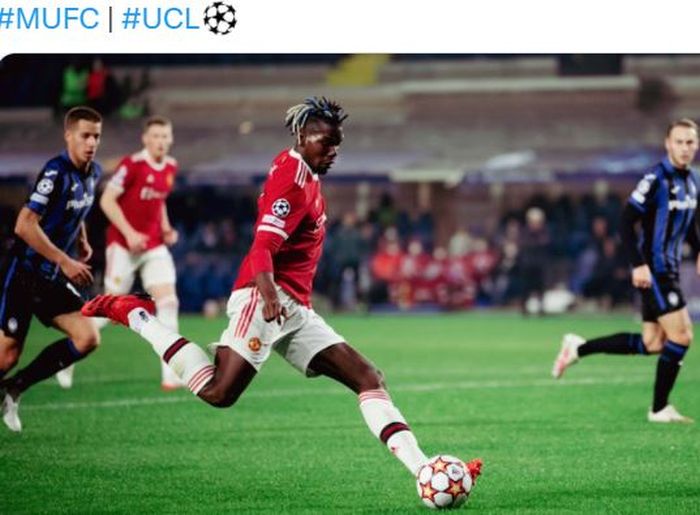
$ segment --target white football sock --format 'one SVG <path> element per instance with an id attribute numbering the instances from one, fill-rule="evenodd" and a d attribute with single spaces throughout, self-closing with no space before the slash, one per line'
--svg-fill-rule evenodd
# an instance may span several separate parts
<path id="1" fill-rule="evenodd" d="M 371 432 L 384 443 L 391 451 L 409 470 L 413 475 L 417 474 L 419 469 L 428 459 L 419 447 L 417 441 L 397 407 L 392 402 L 387 392 L 381 389 L 363 391 L 359 396 L 359 405 L 363 416 Z"/>
<path id="2" fill-rule="evenodd" d="M 177 333 L 179 329 L 178 316 L 179 303 L 177 297 L 174 295 L 170 295 L 156 300 L 156 316 L 161 323 L 172 331 Z"/>
<path id="3" fill-rule="evenodd" d="M 169 366 L 181 381 L 196 395 L 209 381 L 214 376 L 215 368 L 208 356 L 199 346 L 189 341 L 177 333 L 167 328 L 143 308 L 135 308 L 128 315 L 129 327 L 150 343 L 155 351 Z"/>
<path id="4" fill-rule="evenodd" d="M 156 300 L 156 314 L 157 318 L 163 325 L 174 333 L 178 333 L 178 310 L 179 304 L 176 295 L 170 295 Z M 182 384 L 181 380 L 175 373 L 170 366 L 161 360 L 161 383 L 169 386 Z"/>

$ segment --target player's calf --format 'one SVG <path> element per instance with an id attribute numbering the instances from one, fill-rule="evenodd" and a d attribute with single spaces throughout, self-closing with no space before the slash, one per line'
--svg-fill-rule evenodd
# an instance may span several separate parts
<path id="1" fill-rule="evenodd" d="M 163 361 L 168 364 L 178 377 L 195 395 L 199 395 L 214 377 L 216 369 L 209 358 L 199 346 L 166 327 L 154 316 L 155 306 L 150 297 L 133 295 L 116 296 L 110 295 L 99 295 L 86 304 L 81 312 L 87 316 L 106 317 L 130 328 L 151 344 L 154 350 Z M 222 404 L 230 402 L 230 398 L 217 391 L 216 402 Z"/>
<path id="2" fill-rule="evenodd" d="M 420 448 L 416 439 L 402 414 L 393 403 L 387 391 L 381 388 L 361 392 L 358 397 L 360 410 L 371 432 L 415 475 L 423 464 L 427 461 L 427 457 Z"/>
<path id="3" fill-rule="evenodd" d="M 17 363 L 21 353 L 22 346 L 16 339 L 0 336 L 0 381 L 3 375 L 10 371 Z"/>
<path id="4" fill-rule="evenodd" d="M 84 356 L 95 350 L 99 346 L 100 340 L 100 334 L 94 329 L 86 333 L 78 334 L 69 334 L 69 336 L 72 341 L 75 348 Z M 88 326 L 92 329 L 92 324 Z"/>
<path id="5" fill-rule="evenodd" d="M 257 373 L 257 370 L 240 355 L 228 347 L 218 346 L 216 352 L 216 372 L 197 394 L 203 400 L 212 406 L 222 408 L 231 407 L 245 390 Z"/>

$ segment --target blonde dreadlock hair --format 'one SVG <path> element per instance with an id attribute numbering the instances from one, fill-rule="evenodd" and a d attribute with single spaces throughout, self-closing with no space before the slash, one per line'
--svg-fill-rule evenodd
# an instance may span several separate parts
<path id="1" fill-rule="evenodd" d="M 324 97 L 307 97 L 303 103 L 292 106 L 287 111 L 285 119 L 285 126 L 287 126 L 292 134 L 298 137 L 301 129 L 305 127 L 309 120 L 322 120 L 333 124 L 340 125 L 348 116 L 339 104 Z"/>

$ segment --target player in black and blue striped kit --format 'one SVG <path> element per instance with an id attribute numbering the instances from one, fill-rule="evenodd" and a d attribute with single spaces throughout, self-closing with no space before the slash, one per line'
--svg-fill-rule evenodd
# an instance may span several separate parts
<path id="1" fill-rule="evenodd" d="M 697 173 L 690 166 L 698 150 L 698 125 L 690 119 L 681 119 L 670 124 L 666 134 L 665 145 L 668 156 L 644 176 L 630 196 L 623 213 L 620 229 L 622 242 L 632 268 L 632 284 L 640 291 L 642 299 L 642 333 L 620 333 L 586 341 L 573 333 L 565 335 L 560 352 L 554 364 L 553 373 L 555 378 L 560 377 L 566 368 L 582 357 L 597 353 L 622 354 L 659 354 L 653 400 L 648 416 L 649 422 L 693 422 L 690 418 L 681 415 L 669 401 L 669 396 L 679 372 L 682 360 L 690 345 L 693 337 L 692 324 L 679 281 L 683 242 L 689 243 L 696 261 L 696 269 L 700 275 L 700 239 L 695 214 L 700 183 Z M 637 234 L 636 225 L 641 225 L 641 233 Z"/>
<path id="2" fill-rule="evenodd" d="M 93 279 L 88 262 L 92 254 L 85 228 L 85 220 L 95 200 L 95 188 L 101 174 L 101 167 L 93 160 L 100 142 L 102 117 L 95 110 L 79 106 L 67 112 L 64 123 L 66 151 L 47 162 L 38 176 L 31 193 L 16 222 L 14 243 L 9 256 L 5 257 L 0 274 L 1 293 L 0 298 L 0 379 L 18 362 L 33 314 L 45 325 L 55 327 L 68 336 L 49 345 L 27 366 L 10 378 L 0 381 L 3 421 L 12 431 L 22 431 L 18 414 L 19 396 L 30 387 L 90 353 L 99 344 L 99 334 L 89 319 L 82 316 L 80 312 L 83 302 L 76 288 L 90 285 Z M 77 259 L 70 256 L 77 246 Z"/>

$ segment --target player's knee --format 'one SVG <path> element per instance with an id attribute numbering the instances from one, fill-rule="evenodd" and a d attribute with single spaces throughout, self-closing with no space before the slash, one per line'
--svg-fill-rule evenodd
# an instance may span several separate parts
<path id="1" fill-rule="evenodd" d="M 648 354 L 658 354 L 662 351 L 664 343 L 663 339 L 656 337 L 654 337 L 644 341 L 644 345 Z"/>
<path id="2" fill-rule="evenodd" d="M 215 402 L 212 403 L 212 406 L 219 408 L 228 408 L 234 405 L 238 399 L 238 396 L 230 395 L 224 395 L 217 398 Z"/>
<path id="3" fill-rule="evenodd" d="M 228 408 L 234 405 L 238 399 L 238 395 L 234 395 L 222 393 L 224 394 L 209 396 L 206 400 L 211 406 L 219 408 Z"/>
<path id="4" fill-rule="evenodd" d="M 200 397 L 213 407 L 222 408 L 227 408 L 233 406 L 241 394 L 229 391 L 215 384 L 210 384 L 202 390 L 199 394 Z"/>
<path id="5" fill-rule="evenodd" d="M 360 378 L 358 391 L 364 391 L 378 389 L 385 389 L 386 387 L 383 373 L 378 369 L 371 365 L 368 365 L 361 375 Z"/>
<path id="6" fill-rule="evenodd" d="M 693 338 L 693 331 L 691 327 L 687 327 L 680 330 L 674 333 L 669 339 L 675 343 L 685 346 L 689 346 L 692 342 Z"/>
<path id="7" fill-rule="evenodd" d="M 13 368 L 17 363 L 19 359 L 20 353 L 20 347 L 17 345 L 10 346 L 4 347 L 0 353 L 0 370 L 6 372 Z"/>
<path id="8" fill-rule="evenodd" d="M 71 338 L 75 347 L 79 351 L 84 355 L 89 353 L 96 349 L 100 342 L 100 333 L 96 330 L 87 331 L 79 335 L 76 335 Z"/>

